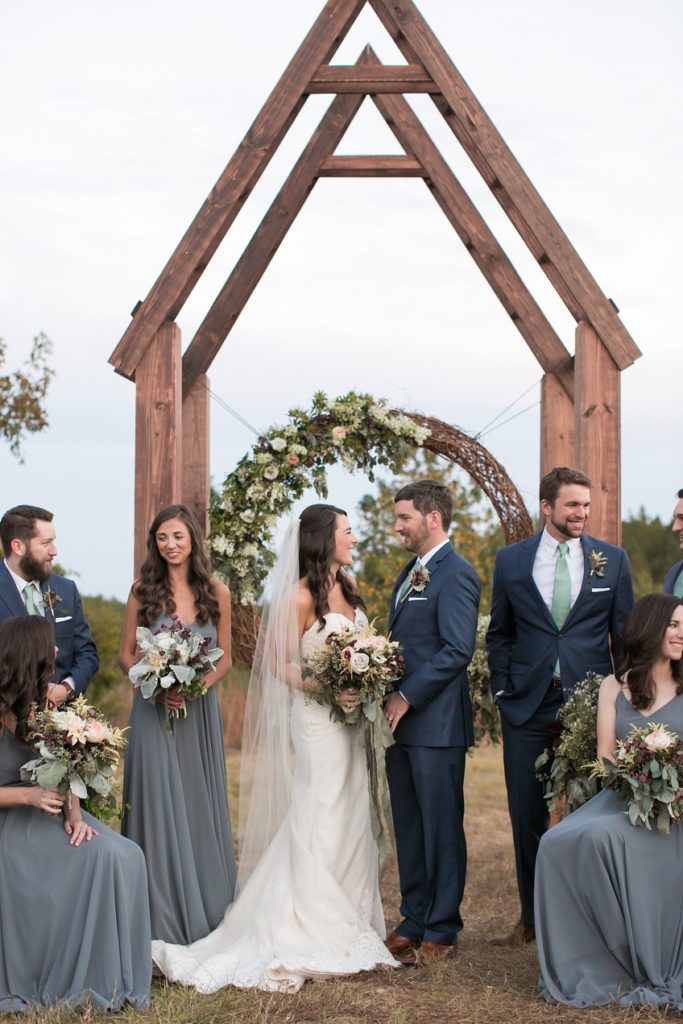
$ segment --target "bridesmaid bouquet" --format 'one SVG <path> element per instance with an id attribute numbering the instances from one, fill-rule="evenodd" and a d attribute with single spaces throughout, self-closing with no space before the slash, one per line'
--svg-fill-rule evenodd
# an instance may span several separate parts
<path id="1" fill-rule="evenodd" d="M 315 653 L 306 663 L 318 685 L 308 691 L 308 695 L 320 704 L 331 707 L 330 717 L 349 725 L 357 725 L 363 717 L 373 724 L 380 714 L 384 698 L 404 673 L 404 662 L 400 644 L 378 634 L 372 625 L 353 627 L 344 627 L 328 634 L 324 647 Z M 357 690 L 361 704 L 356 711 L 346 714 L 335 701 L 345 689 Z"/>
<path id="2" fill-rule="evenodd" d="M 44 789 L 55 789 L 70 798 L 72 793 L 83 801 L 84 808 L 100 820 L 106 821 L 116 810 L 116 798 L 114 788 L 114 775 L 119 762 L 120 751 L 126 743 L 123 731 L 108 724 L 98 709 L 89 705 L 83 696 L 79 696 L 67 707 L 36 711 L 29 738 L 40 754 L 38 758 L 25 764 L 20 770 L 22 781 L 37 785 Z"/>
<path id="3" fill-rule="evenodd" d="M 592 777 L 603 779 L 605 785 L 615 789 L 628 803 L 628 815 L 632 825 L 652 829 L 653 823 L 658 831 L 668 834 L 672 826 L 683 820 L 683 740 L 665 727 L 652 722 L 641 728 L 632 725 L 630 734 L 626 740 L 617 742 L 616 763 L 607 759 L 597 760 L 590 765 Z"/>
<path id="4" fill-rule="evenodd" d="M 185 700 L 205 695 L 204 677 L 211 672 L 215 664 L 224 654 L 219 647 L 210 648 L 210 639 L 174 620 L 170 626 L 164 625 L 154 632 L 145 627 L 137 627 L 136 638 L 142 657 L 129 671 L 129 677 L 135 688 L 139 688 L 144 699 L 154 699 L 174 686 L 183 699 L 183 705 L 177 709 L 170 709 L 167 714 L 172 718 L 187 718 Z"/>

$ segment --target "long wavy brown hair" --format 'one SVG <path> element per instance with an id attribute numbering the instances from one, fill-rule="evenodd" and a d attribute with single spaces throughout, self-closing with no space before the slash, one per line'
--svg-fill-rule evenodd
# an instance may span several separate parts
<path id="1" fill-rule="evenodd" d="M 32 704 L 37 703 L 39 707 L 45 705 L 48 684 L 53 680 L 55 664 L 55 649 L 53 631 L 48 621 L 40 616 L 23 615 L 7 619 L 0 624 L 0 719 L 3 723 L 8 712 L 16 717 L 15 736 L 25 741 Z"/>
<path id="2" fill-rule="evenodd" d="M 622 637 L 624 653 L 622 662 L 616 673 L 617 681 L 628 684 L 632 705 L 641 711 L 651 706 L 655 700 L 656 687 L 651 668 L 660 657 L 665 633 L 674 613 L 683 603 L 680 599 L 672 595 L 661 593 L 653 593 L 640 598 L 635 604 L 626 622 Z M 683 692 L 683 659 L 671 662 L 672 675 L 677 685 L 676 694 Z"/>
<path id="3" fill-rule="evenodd" d="M 150 525 L 147 542 L 147 556 L 141 567 L 139 579 L 133 584 L 133 593 L 139 604 L 137 624 L 150 627 L 162 613 L 175 618 L 176 606 L 172 595 L 167 564 L 160 555 L 156 539 L 157 532 L 166 521 L 177 518 L 186 525 L 191 539 L 191 550 L 188 562 L 188 582 L 194 594 L 197 621 L 204 625 L 210 620 L 217 625 L 219 617 L 219 606 L 215 583 L 212 579 L 209 560 L 205 550 L 201 531 L 194 513 L 185 504 L 174 504 L 161 510 Z"/>
<path id="4" fill-rule="evenodd" d="M 299 578 L 305 579 L 313 597 L 316 616 L 322 629 L 325 624 L 324 616 L 329 610 L 330 572 L 335 549 L 335 534 L 338 515 L 346 515 L 345 511 L 332 505 L 319 503 L 307 507 L 300 516 L 299 557 Z M 359 607 L 365 609 L 365 603 L 356 591 L 350 578 L 343 569 L 338 569 L 335 579 L 339 584 L 346 601 L 354 610 Z"/>

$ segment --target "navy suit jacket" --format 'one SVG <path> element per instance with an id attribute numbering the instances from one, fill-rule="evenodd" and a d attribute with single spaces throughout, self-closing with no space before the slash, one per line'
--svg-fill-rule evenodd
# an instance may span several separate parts
<path id="1" fill-rule="evenodd" d="M 46 616 L 53 626 L 57 648 L 55 682 L 60 682 L 68 676 L 72 676 L 76 693 L 83 693 L 98 668 L 99 662 L 95 644 L 85 618 L 79 593 L 74 581 L 52 573 L 46 582 L 40 583 L 43 594 L 49 587 L 57 596 L 53 612 L 47 609 Z M 23 600 L 3 560 L 0 560 L 0 622 L 10 617 L 28 614 Z"/>
<path id="2" fill-rule="evenodd" d="M 497 700 L 501 713 L 511 725 L 521 725 L 532 717 L 547 693 L 559 655 L 563 690 L 566 694 L 591 671 L 601 675 L 611 674 L 621 658 L 621 635 L 625 621 L 633 605 L 633 594 L 630 567 L 626 553 L 623 549 L 584 535 L 581 539 L 584 556 L 584 576 L 581 590 L 562 628 L 558 628 L 533 579 L 533 565 L 541 538 L 539 534 L 500 550 L 496 557 L 490 622 L 487 639 L 492 694 L 502 692 Z M 591 551 L 599 551 L 606 559 L 603 577 L 590 573 L 589 558 Z"/>
<path id="3" fill-rule="evenodd" d="M 407 672 L 397 685 L 412 707 L 402 718 L 395 732 L 395 740 L 406 745 L 432 747 L 471 746 L 474 742 L 471 705 L 468 685 L 467 668 L 474 652 L 480 594 L 479 578 L 471 565 L 447 543 L 431 557 L 427 566 L 431 578 L 422 592 L 413 591 L 396 607 L 396 596 L 415 560 L 409 563 L 399 576 L 392 595 L 389 629 L 392 639 L 402 643 Z"/>
<path id="4" fill-rule="evenodd" d="M 673 565 L 666 575 L 663 587 L 663 591 L 666 593 L 673 594 L 674 585 L 678 577 L 683 570 L 683 559 Z"/>

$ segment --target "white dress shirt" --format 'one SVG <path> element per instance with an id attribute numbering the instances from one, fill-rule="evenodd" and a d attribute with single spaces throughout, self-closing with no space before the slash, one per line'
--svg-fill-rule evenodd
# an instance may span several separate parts
<path id="1" fill-rule="evenodd" d="M 551 611 L 558 552 L 558 542 L 544 528 L 535 558 L 532 573 L 534 581 L 547 607 Z M 568 547 L 566 559 L 570 574 L 571 594 L 571 606 L 573 606 L 580 592 L 584 576 L 584 557 L 580 538 L 572 538 L 566 540 Z"/>

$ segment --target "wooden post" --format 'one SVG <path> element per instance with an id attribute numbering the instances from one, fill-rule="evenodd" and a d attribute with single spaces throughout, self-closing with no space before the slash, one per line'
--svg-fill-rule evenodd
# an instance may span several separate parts
<path id="1" fill-rule="evenodd" d="M 135 373 L 136 393 L 136 412 L 135 527 L 134 572 L 136 577 L 145 556 L 147 533 L 150 523 L 162 507 L 180 501 L 181 449 L 181 332 L 175 323 L 164 323 L 139 362 Z"/>
<path id="2" fill-rule="evenodd" d="M 577 325 L 575 359 L 576 465 L 590 476 L 593 482 L 591 515 L 589 522 L 589 532 L 599 538 L 615 544 L 621 544 L 620 447 L 620 375 L 618 367 L 594 330 L 588 322 L 582 321 Z"/>
<path id="3" fill-rule="evenodd" d="M 204 535 L 208 535 L 208 511 L 210 495 L 209 456 L 209 425 L 210 419 L 209 404 L 210 394 L 207 374 L 201 374 L 190 390 L 183 396 L 182 407 L 182 501 L 194 511 Z"/>
<path id="4" fill-rule="evenodd" d="M 556 375 L 548 372 L 543 375 L 541 387 L 541 478 L 554 467 L 565 466 L 572 466 L 576 465 L 575 444 L 575 410 L 574 403 Z"/>

